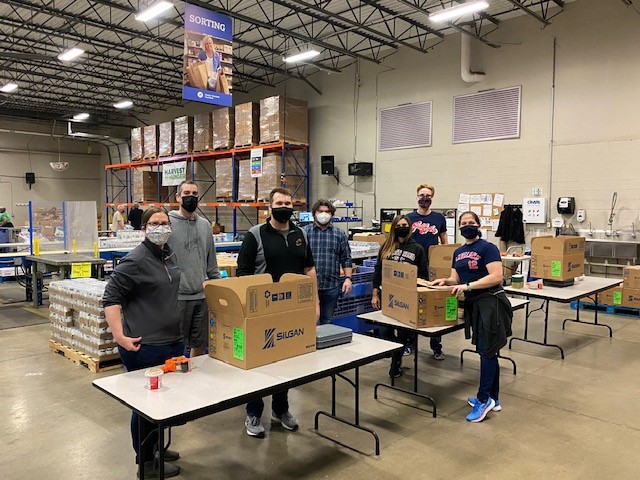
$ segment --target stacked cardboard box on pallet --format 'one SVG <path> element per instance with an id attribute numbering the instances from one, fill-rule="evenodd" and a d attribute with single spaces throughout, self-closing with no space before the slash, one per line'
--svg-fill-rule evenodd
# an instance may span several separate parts
<path id="1" fill-rule="evenodd" d="M 106 321 L 102 304 L 102 298 L 106 282 L 90 278 L 64 280 L 51 283 L 49 287 L 50 300 L 49 315 L 51 326 L 51 340 L 87 355 L 102 360 L 111 360 L 119 357 L 116 343 Z"/>
<path id="2" fill-rule="evenodd" d="M 149 170 L 139 168 L 132 170 L 133 186 L 133 200 L 136 202 L 158 202 L 159 200 L 158 196 L 160 193 L 160 199 L 163 200 L 167 198 L 169 194 L 169 187 L 163 186 L 162 185 L 158 191 L 158 176 L 157 172 L 153 172 Z"/>
<path id="3" fill-rule="evenodd" d="M 215 160 L 216 184 L 215 186 L 216 190 L 216 198 L 220 200 L 229 200 L 232 198 L 233 186 L 232 158 L 221 158 Z"/>
<path id="4" fill-rule="evenodd" d="M 193 152 L 199 152 L 208 151 L 212 150 L 212 127 L 211 112 L 206 112 L 194 115 L 193 144 Z"/>
<path id="5" fill-rule="evenodd" d="M 235 132 L 235 112 L 234 108 L 228 107 L 224 107 L 212 111 L 212 125 L 213 130 L 212 139 L 212 146 L 213 150 L 224 149 L 229 149 L 234 146 Z"/>
<path id="6" fill-rule="evenodd" d="M 266 143 L 283 142 L 308 145 L 308 105 L 306 101 L 280 96 L 274 96 L 260 100 L 260 143 Z"/>
<path id="7" fill-rule="evenodd" d="M 531 244 L 531 276 L 539 278 L 558 281 L 569 280 L 580 276 L 584 274 L 585 241 L 584 237 L 570 236 L 559 236 L 557 237 L 545 236 L 533 238 Z"/>
<path id="8" fill-rule="evenodd" d="M 630 266 L 623 269 L 623 281 L 621 297 L 621 302 L 619 305 L 630 308 L 640 308 L 640 266 Z M 614 290 L 611 294 L 617 296 Z M 618 305 L 614 301 L 612 305 Z"/>
<path id="9" fill-rule="evenodd" d="M 238 162 L 239 167 L 238 182 L 238 201 L 255 201 L 256 197 L 256 178 L 251 177 L 251 163 L 250 159 L 240 159 Z"/>
<path id="10" fill-rule="evenodd" d="M 133 162 L 142 161 L 144 153 L 143 148 L 144 142 L 144 138 L 143 131 L 141 127 L 131 128 L 131 159 Z"/>
<path id="11" fill-rule="evenodd" d="M 258 201 L 265 201 L 273 188 L 280 187 L 284 183 L 285 187 L 291 191 L 294 199 L 300 201 L 306 200 L 306 177 L 304 173 L 304 159 L 298 159 L 292 154 L 287 154 L 285 158 L 284 172 L 283 169 L 283 162 L 281 154 L 272 154 L 263 157 L 263 161 L 262 176 L 258 178 L 257 185 L 258 190 L 257 197 Z"/>
<path id="12" fill-rule="evenodd" d="M 151 125 L 143 127 L 144 143 L 143 142 L 144 159 L 153 159 L 157 158 L 158 154 L 158 125 Z"/>
<path id="13" fill-rule="evenodd" d="M 240 104 L 235 106 L 235 140 L 234 145 L 237 147 L 257 145 L 259 143 L 260 135 L 259 121 L 260 117 L 260 107 L 259 103 L 251 102 Z"/>
<path id="14" fill-rule="evenodd" d="M 63 218 L 62 209 L 57 207 L 38 207 L 32 209 L 32 218 L 34 230 L 40 227 L 40 236 L 50 241 L 61 240 L 63 236 Z"/>
<path id="15" fill-rule="evenodd" d="M 164 157 L 173 155 L 174 141 L 174 122 L 164 122 L 159 125 L 158 134 L 158 154 L 160 157 Z"/>
<path id="16" fill-rule="evenodd" d="M 188 116 L 184 116 L 174 119 L 174 135 L 173 152 L 175 155 L 187 153 L 191 153 L 193 150 L 194 122 L 194 117 Z"/>

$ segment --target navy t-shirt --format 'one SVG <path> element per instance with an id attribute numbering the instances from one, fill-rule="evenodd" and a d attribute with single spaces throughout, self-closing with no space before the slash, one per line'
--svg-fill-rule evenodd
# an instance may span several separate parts
<path id="1" fill-rule="evenodd" d="M 452 266 L 457 272 L 461 284 L 466 284 L 481 279 L 489 274 L 486 265 L 496 261 L 501 262 L 501 256 L 497 247 L 493 244 L 483 239 L 480 239 L 471 244 L 464 244 L 454 251 Z M 470 297 L 481 294 L 485 289 L 474 289 L 470 292 L 465 293 L 465 296 Z"/>
<path id="2" fill-rule="evenodd" d="M 439 235 L 447 230 L 445 217 L 441 213 L 431 212 L 427 215 L 421 215 L 415 210 L 408 214 L 411 224 L 412 238 L 422 246 L 427 256 L 428 263 L 429 247 L 432 245 L 437 245 L 439 242 Z"/>

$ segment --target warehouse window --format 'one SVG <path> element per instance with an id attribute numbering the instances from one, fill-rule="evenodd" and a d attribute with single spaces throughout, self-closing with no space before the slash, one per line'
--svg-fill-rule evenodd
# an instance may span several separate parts
<path id="1" fill-rule="evenodd" d="M 454 144 L 491 140 L 520 138 L 521 86 L 498 89 L 454 97 L 453 140 Z"/>
<path id="2" fill-rule="evenodd" d="M 380 151 L 431 146 L 432 138 L 432 101 L 421 103 L 404 105 L 380 110 L 380 124 L 379 147 Z"/>

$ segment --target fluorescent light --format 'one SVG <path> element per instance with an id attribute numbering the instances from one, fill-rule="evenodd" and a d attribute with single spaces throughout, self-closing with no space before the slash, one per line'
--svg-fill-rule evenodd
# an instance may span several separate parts
<path id="1" fill-rule="evenodd" d="M 18 85 L 17 84 L 13 82 L 9 82 L 0 88 L 0 92 L 6 93 L 10 93 L 18 89 Z"/>
<path id="2" fill-rule="evenodd" d="M 144 22 L 152 19 L 169 9 L 173 7 L 173 5 L 171 2 L 164 0 L 158 0 L 148 7 L 140 12 L 135 17 L 136 20 Z"/>
<path id="3" fill-rule="evenodd" d="M 289 63 L 293 63 L 311 59 L 319 55 L 321 53 L 314 49 L 305 51 L 283 58 L 284 62 Z"/>
<path id="4" fill-rule="evenodd" d="M 73 116 L 73 119 L 76 120 L 80 121 L 85 120 L 88 118 L 89 118 L 90 114 L 88 113 L 80 113 Z"/>
<path id="5" fill-rule="evenodd" d="M 124 100 L 114 104 L 113 106 L 118 109 L 125 109 L 130 107 L 133 106 L 133 102 L 129 100 Z"/>
<path id="6" fill-rule="evenodd" d="M 483 0 L 472 1 L 456 6 L 433 13 L 429 14 L 429 20 L 436 22 L 440 22 L 463 16 L 467 14 L 477 12 L 485 9 L 489 7 L 488 1 Z"/>
<path id="7" fill-rule="evenodd" d="M 70 61 L 76 58 L 85 52 L 84 50 L 76 47 L 75 47 L 68 49 L 61 53 L 57 58 L 61 61 Z"/>

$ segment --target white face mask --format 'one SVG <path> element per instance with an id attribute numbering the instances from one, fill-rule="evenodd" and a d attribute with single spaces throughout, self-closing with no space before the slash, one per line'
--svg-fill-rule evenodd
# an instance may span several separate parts
<path id="1" fill-rule="evenodd" d="M 156 245 L 162 245 L 166 243 L 168 239 L 171 234 L 171 227 L 167 225 L 168 226 L 158 225 L 160 226 L 152 227 L 150 226 L 146 228 L 146 238 Z"/>
<path id="2" fill-rule="evenodd" d="M 332 216 L 330 213 L 326 212 L 320 212 L 316 214 L 316 219 L 319 224 L 324 225 L 325 225 L 331 220 Z"/>

